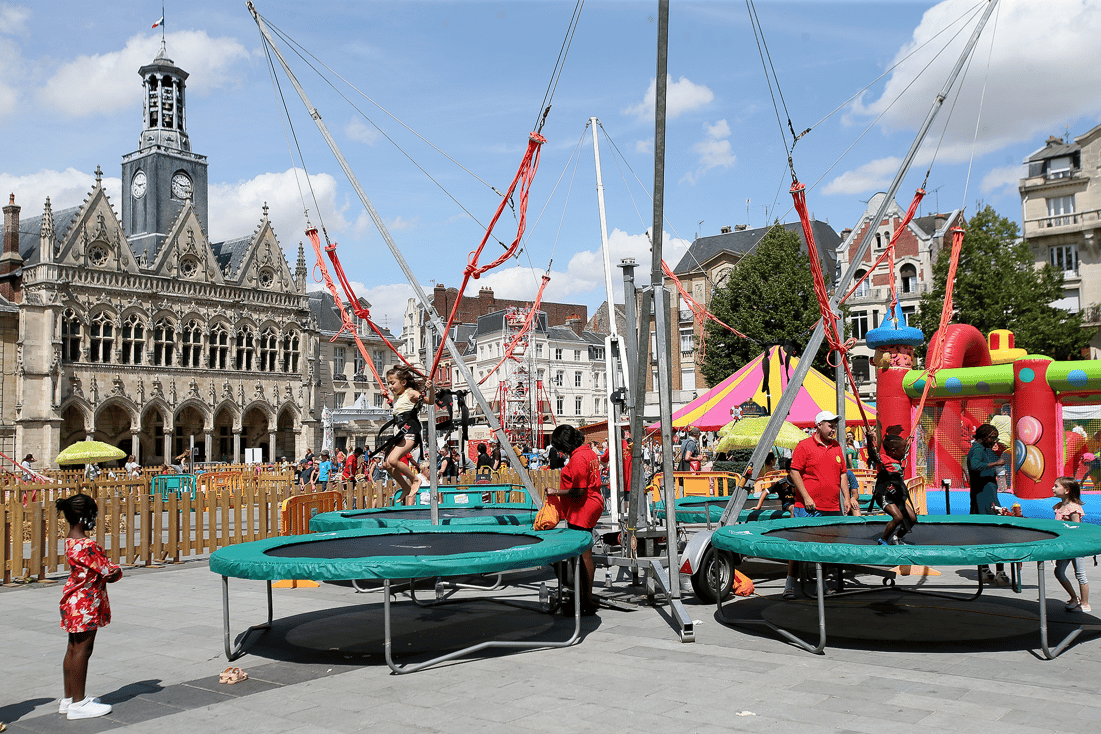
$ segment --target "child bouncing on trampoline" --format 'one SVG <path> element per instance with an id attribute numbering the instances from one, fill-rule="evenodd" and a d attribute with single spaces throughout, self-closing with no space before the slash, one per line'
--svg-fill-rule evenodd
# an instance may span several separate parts
<path id="1" fill-rule="evenodd" d="M 878 505 L 892 518 L 887 524 L 882 537 L 878 539 L 878 543 L 884 545 L 901 544 L 904 536 L 911 531 L 917 520 L 916 514 L 909 500 L 909 492 L 903 479 L 903 464 L 907 451 L 906 441 L 901 437 L 902 427 L 895 425 L 888 428 L 881 444 L 882 452 L 886 458 L 881 456 L 869 442 L 869 460 L 878 466 L 872 502 Z"/>
<path id="2" fill-rule="evenodd" d="M 65 543 L 66 558 L 71 570 L 60 600 L 61 626 L 68 634 L 68 643 L 63 663 L 64 696 L 59 703 L 59 711 L 71 720 L 99 717 L 111 713 L 112 707 L 86 695 L 85 688 L 89 659 L 93 651 L 97 629 L 110 623 L 111 613 L 105 585 L 119 580 L 122 575 L 121 567 L 111 563 L 101 548 L 86 533 L 94 529 L 98 508 L 94 499 L 84 494 L 77 494 L 56 501 L 57 510 L 64 515 L 70 527 Z"/>
<path id="3" fill-rule="evenodd" d="M 400 500 L 407 504 L 411 504 L 414 493 L 414 485 L 418 483 L 415 469 L 403 460 L 417 444 L 417 432 L 421 429 L 416 416 L 423 398 L 422 392 L 428 387 L 413 370 L 408 367 L 400 365 L 391 368 L 386 374 L 387 385 L 395 397 L 392 409 L 394 418 L 399 420 L 406 415 L 411 415 L 411 420 L 404 421 L 404 427 L 399 424 L 399 431 L 403 431 L 395 445 L 387 451 L 383 465 L 400 487 L 402 494 Z"/>

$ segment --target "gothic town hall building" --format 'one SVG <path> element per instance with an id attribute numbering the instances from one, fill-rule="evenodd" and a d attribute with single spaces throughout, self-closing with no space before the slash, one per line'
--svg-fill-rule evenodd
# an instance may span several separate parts
<path id="1" fill-rule="evenodd" d="M 246 236 L 213 243 L 208 235 L 207 161 L 193 152 L 185 126 L 185 73 L 162 53 L 139 71 L 144 89 L 144 123 L 137 150 L 122 157 L 121 221 L 104 192 L 99 168 L 89 196 L 79 207 L 53 212 L 48 198 L 41 216 L 23 219 L 13 193 L 4 209 L 4 247 L 0 262 L 0 353 L 3 379 L 0 403 L 0 450 L 18 458 L 33 452 L 43 467 L 67 445 L 87 437 L 105 441 L 136 455 L 145 466 L 168 462 L 195 441 L 199 461 L 240 461 L 245 448 L 262 448 L 264 460 L 300 455 L 318 437 L 312 380 L 318 330 L 311 317 L 306 289 L 307 268 L 300 244 L 296 270 L 291 270 L 269 222 L 266 204 L 254 231 Z"/>

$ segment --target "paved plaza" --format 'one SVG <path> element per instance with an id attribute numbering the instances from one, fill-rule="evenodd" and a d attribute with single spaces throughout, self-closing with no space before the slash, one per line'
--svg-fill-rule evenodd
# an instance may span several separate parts
<path id="1" fill-rule="evenodd" d="M 715 608 L 685 597 L 695 623 L 696 642 L 680 643 L 664 609 L 608 610 L 584 620 L 581 643 L 561 649 L 498 653 L 461 659 L 409 675 L 393 676 L 383 660 L 381 596 L 334 584 L 275 591 L 275 625 L 236 662 L 250 677 L 236 686 L 217 683 L 224 667 L 221 584 L 202 559 L 163 568 L 133 569 L 110 590 L 114 621 L 98 634 L 87 691 L 114 705 L 114 713 L 98 720 L 68 721 L 57 713 L 65 638 L 57 623 L 61 583 L 0 589 L 0 634 L 3 670 L 0 680 L 0 717 L 12 732 L 203 732 L 323 734 L 327 732 L 679 732 L 954 732 L 1011 734 L 1101 731 L 1101 638 L 1090 635 L 1052 662 L 1039 658 L 1035 565 L 1025 566 L 1023 594 L 1000 588 L 986 590 L 979 601 L 964 602 L 885 591 L 828 602 L 829 640 L 824 656 L 803 652 L 762 628 L 730 628 L 716 621 Z M 487 637 L 570 636 L 572 620 L 479 601 L 433 609 L 415 607 L 403 596 L 395 608 L 395 657 L 410 662 L 471 644 Z M 730 613 L 765 618 L 811 637 L 817 635 L 813 601 L 781 602 L 782 578 L 759 582 L 760 598 L 738 600 Z M 234 636 L 265 617 L 264 583 L 230 579 Z M 1048 569 L 1053 642 L 1090 615 L 1069 615 Z M 946 568 L 925 583 L 960 593 L 974 589 L 975 568 Z M 540 576 L 528 573 L 507 593 L 536 603 Z M 620 581 L 611 591 L 621 597 L 633 591 Z"/>

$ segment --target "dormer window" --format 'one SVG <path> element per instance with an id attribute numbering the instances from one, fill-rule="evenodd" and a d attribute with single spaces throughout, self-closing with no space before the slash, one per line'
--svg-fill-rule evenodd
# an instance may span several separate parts
<path id="1" fill-rule="evenodd" d="M 1072 176 L 1072 160 L 1071 156 L 1062 156 L 1054 158 L 1048 160 L 1047 179 L 1055 179 Z"/>

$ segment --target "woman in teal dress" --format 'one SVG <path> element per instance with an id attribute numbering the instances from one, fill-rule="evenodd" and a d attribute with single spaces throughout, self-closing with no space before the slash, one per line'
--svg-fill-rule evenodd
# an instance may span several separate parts
<path id="1" fill-rule="evenodd" d="M 1004 456 L 1000 457 L 993 449 L 999 438 L 998 429 L 989 424 L 982 424 L 976 430 L 975 439 L 967 455 L 967 462 L 970 484 L 970 514 L 988 515 L 997 513 L 994 507 L 999 505 L 997 491 L 997 468 L 1006 464 Z M 996 583 L 1000 586 L 1009 585 L 1009 580 L 1003 569 L 1003 564 L 998 563 L 996 567 L 997 574 L 992 573 L 987 565 L 979 565 L 979 571 L 985 583 Z"/>

